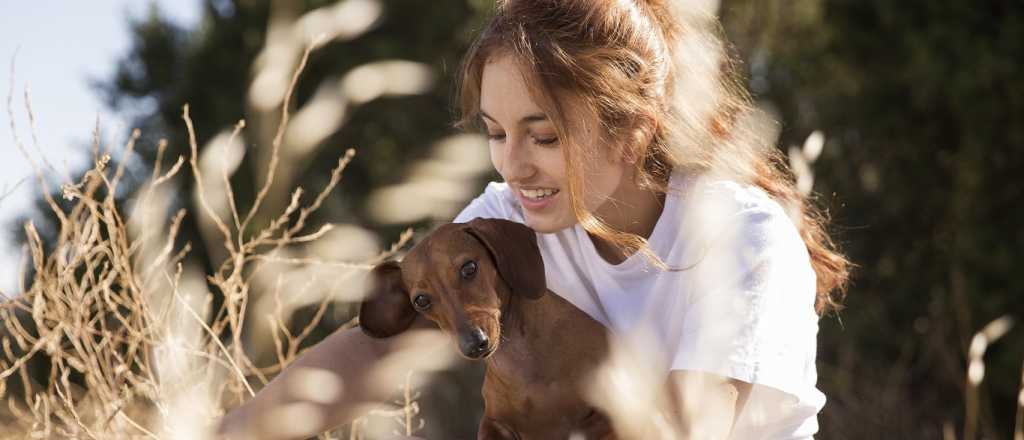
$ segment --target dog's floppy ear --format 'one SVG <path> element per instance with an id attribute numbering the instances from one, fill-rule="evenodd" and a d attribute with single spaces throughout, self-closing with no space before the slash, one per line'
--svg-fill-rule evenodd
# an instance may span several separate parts
<path id="1" fill-rule="evenodd" d="M 514 294 L 533 299 L 540 298 L 546 291 L 546 281 L 543 262 L 534 231 L 523 224 L 501 219 L 487 219 L 477 218 L 468 223 L 465 230 L 480 241 L 488 250 L 499 272 Z"/>
<path id="2" fill-rule="evenodd" d="M 359 323 L 364 333 L 375 338 L 383 338 L 393 336 L 409 328 L 416 316 L 416 312 L 410 303 L 402 279 L 401 268 L 397 262 L 387 261 L 376 266 L 370 273 L 370 279 L 371 287 L 360 306 Z"/>

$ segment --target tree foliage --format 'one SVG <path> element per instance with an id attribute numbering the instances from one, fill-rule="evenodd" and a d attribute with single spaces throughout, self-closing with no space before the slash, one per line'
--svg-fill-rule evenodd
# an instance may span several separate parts
<path id="1" fill-rule="evenodd" d="M 1024 8 L 1013 2 L 962 2 L 732 1 L 723 3 L 723 20 L 747 64 L 754 94 L 781 115 L 781 146 L 799 144 L 811 131 L 822 130 L 828 139 L 822 157 L 816 164 L 816 191 L 831 214 L 838 241 L 857 265 L 845 312 L 822 322 L 819 357 L 820 384 L 831 400 L 822 416 L 824 438 L 865 438 L 883 433 L 885 437 L 938 438 L 944 422 L 963 421 L 968 346 L 974 333 L 990 321 L 1004 315 L 1024 319 L 1024 300 L 1011 281 L 1012 269 L 1020 257 L 1024 236 L 1016 225 L 1024 219 L 1018 206 L 1024 183 L 1016 174 L 1024 167 L 1024 127 L 1018 122 L 1024 108 L 1024 81 L 1020 76 L 1019 54 L 1024 50 Z M 982 403 L 982 433 L 989 438 L 1010 437 L 1024 347 L 1019 327 L 989 348 Z"/>
<path id="2" fill-rule="evenodd" d="M 821 416 L 822 438 L 938 438 L 944 423 L 963 424 L 967 350 L 973 334 L 989 321 L 1004 315 L 1024 319 L 1024 299 L 1011 282 L 1012 269 L 1024 255 L 1024 211 L 1017 206 L 1024 195 L 1024 124 L 1024 82 L 1020 74 L 1020 54 L 1024 52 L 1024 9 L 1019 2 L 925 2 L 790 0 L 729 0 L 721 2 L 720 16 L 744 68 L 749 87 L 761 106 L 772 110 L 780 123 L 779 148 L 800 144 L 812 131 L 821 130 L 827 138 L 823 155 L 815 164 L 817 202 L 832 216 L 835 238 L 856 264 L 845 312 L 821 320 L 818 382 L 830 400 Z M 349 146 L 359 149 L 338 195 L 325 202 L 322 221 L 353 221 L 393 239 L 401 226 L 376 223 L 367 206 L 369 190 L 401 181 L 417 159 L 429 156 L 431 142 L 451 133 L 451 86 L 458 61 L 489 7 L 476 0 L 436 0 L 427 7 L 415 0 L 389 0 L 374 27 L 350 41 L 333 41 L 315 52 L 296 90 L 295 109 L 312 101 L 322 86 L 367 63 L 395 58 L 424 63 L 435 73 L 435 84 L 425 93 L 374 100 L 346 110 L 342 127 L 318 143 L 312 156 L 293 163 L 288 186 L 321 187 L 337 157 Z M 133 43 L 111 79 L 98 85 L 113 109 L 130 115 L 143 134 L 138 149 L 142 163 L 152 164 L 159 138 L 168 139 L 167 158 L 188 154 L 181 107 L 189 102 L 201 146 L 245 117 L 254 133 L 269 133 L 278 121 L 248 105 L 250 88 L 275 18 L 297 16 L 330 3 L 325 1 L 267 3 L 241 0 L 205 0 L 202 21 L 195 29 L 180 28 L 154 10 L 132 22 Z M 1019 327 L 988 349 L 981 401 L 981 431 L 987 438 L 1009 438 L 1024 351 Z M 264 171 L 268 136 L 245 139 L 247 154 L 232 181 L 243 209 L 254 201 Z M 181 241 L 191 241 L 196 256 L 211 259 L 196 221 L 188 218 L 182 228 Z M 197 213 L 190 179 L 180 179 L 179 202 Z"/>

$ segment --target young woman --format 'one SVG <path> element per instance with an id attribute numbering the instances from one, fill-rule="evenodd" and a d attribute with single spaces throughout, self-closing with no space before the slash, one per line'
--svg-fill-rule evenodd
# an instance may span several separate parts
<path id="1" fill-rule="evenodd" d="M 833 249 L 820 217 L 798 192 L 776 149 L 748 129 L 749 99 L 734 80 L 713 19 L 673 8 L 667 0 L 500 0 L 497 11 L 465 58 L 460 85 L 461 126 L 478 126 L 487 133 L 493 165 L 505 182 L 493 183 L 454 220 L 459 223 L 477 217 L 506 218 L 534 228 L 545 261 L 548 287 L 608 327 L 623 343 L 661 362 L 669 423 L 684 437 L 805 439 L 817 432 L 817 414 L 826 399 L 816 388 L 815 352 L 818 317 L 836 307 L 847 277 L 847 260 Z M 394 341 L 370 339 L 354 329 L 337 333 L 312 349 L 251 401 L 225 418 L 222 433 L 266 419 L 270 407 L 300 400 L 283 385 L 303 367 L 327 369 L 348 386 L 331 400 L 308 403 L 319 411 L 316 428 L 335 426 L 357 415 L 356 404 L 385 398 L 362 383 L 378 361 L 394 349 Z"/>

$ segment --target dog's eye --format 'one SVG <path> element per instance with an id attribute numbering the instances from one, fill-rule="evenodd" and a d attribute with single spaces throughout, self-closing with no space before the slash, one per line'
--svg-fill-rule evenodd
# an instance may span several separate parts
<path id="1" fill-rule="evenodd" d="M 426 310 L 430 308 L 431 304 L 431 300 L 427 295 L 423 294 L 418 294 L 413 301 L 414 306 L 419 310 Z"/>
<path id="2" fill-rule="evenodd" d="M 464 279 L 470 279 L 476 274 L 478 267 L 476 262 L 471 260 L 462 265 L 460 272 L 460 276 Z"/>

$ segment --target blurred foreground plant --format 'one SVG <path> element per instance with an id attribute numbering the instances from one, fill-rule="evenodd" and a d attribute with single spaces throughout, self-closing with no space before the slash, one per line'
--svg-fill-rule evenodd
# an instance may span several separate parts
<path id="1" fill-rule="evenodd" d="M 360 263 L 334 262 L 315 259 L 283 259 L 277 256 L 286 247 L 314 243 L 334 228 L 328 224 L 311 233 L 305 233 L 307 219 L 339 183 L 344 169 L 355 154 L 350 148 L 337 162 L 328 182 L 308 205 L 300 204 L 301 188 L 296 188 L 287 207 L 263 229 L 248 233 L 250 224 L 274 180 L 279 148 L 288 123 L 289 100 L 314 44 L 307 47 L 286 93 L 265 182 L 254 204 L 244 216 L 238 213 L 224 160 L 217 176 L 203 175 L 212 168 L 201 164 L 187 104 L 181 114 L 189 133 L 191 155 L 188 160 L 203 213 L 192 213 L 221 232 L 227 257 L 208 277 L 189 260 L 190 245 L 175 248 L 176 235 L 187 213 L 183 208 L 169 216 L 173 196 L 165 184 L 180 174 L 186 158 L 180 157 L 165 171 L 162 164 L 167 142 L 161 141 L 151 179 L 136 193 L 128 210 L 118 205 L 115 196 L 125 171 L 125 160 L 110 168 L 110 154 L 99 152 L 99 140 L 94 141 L 94 166 L 79 182 L 62 185 L 62 195 L 71 203 L 65 208 L 47 194 L 46 200 L 60 224 L 56 245 L 48 251 L 32 221 L 25 224 L 33 278 L 27 290 L 0 306 L 0 347 L 0 399 L 0 438 L 204 438 L 226 407 L 236 406 L 296 359 L 299 349 L 335 298 L 323 294 L 314 314 L 299 332 L 290 331 L 281 298 L 281 274 L 277 279 L 274 312 L 266 316 L 275 350 L 274 362 L 260 366 L 243 342 L 253 281 L 270 262 L 304 266 L 325 265 L 356 273 L 393 254 L 412 237 L 409 232 L 376 258 Z M 220 179 L 231 216 L 223 219 L 207 199 L 205 179 Z M 415 397 L 407 380 L 399 419 L 408 435 L 417 429 Z M 140 134 L 136 129 L 126 145 L 126 158 L 131 153 Z M 45 192 L 44 171 L 27 155 Z M 246 124 L 240 120 L 225 147 L 232 144 Z M 301 294 L 305 285 L 289 289 L 288 295 Z M 354 423 L 349 435 L 357 438 L 359 423 Z M 25 151 L 15 134 L 15 143 Z"/>

